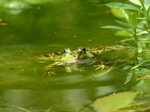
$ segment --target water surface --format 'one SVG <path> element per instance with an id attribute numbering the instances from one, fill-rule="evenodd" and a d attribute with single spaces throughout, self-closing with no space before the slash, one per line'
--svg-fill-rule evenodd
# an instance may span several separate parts
<path id="1" fill-rule="evenodd" d="M 60 0 L 54 1 L 50 0 L 46 2 L 30 2 L 26 0 L 26 7 L 23 7 L 15 9 L 8 7 L 1 6 L 0 14 L 1 22 L 7 23 L 9 25 L 1 25 L 0 28 L 1 39 L 0 44 L 0 67 L 1 71 L 0 76 L 0 104 L 1 106 L 0 111 L 7 112 L 25 112 L 23 111 L 32 112 L 49 112 L 51 111 L 56 112 L 60 111 L 65 112 L 66 110 L 71 112 L 74 111 L 93 111 L 88 109 L 90 105 L 95 99 L 112 93 L 132 90 L 130 84 L 125 84 L 128 71 L 123 68 L 117 69 L 113 69 L 109 73 L 107 68 L 105 71 L 97 70 L 91 66 L 87 66 L 85 71 L 76 71 L 69 73 L 65 71 L 64 66 L 55 67 L 56 75 L 42 77 L 44 71 L 44 67 L 49 63 L 37 63 L 27 59 L 30 57 L 47 53 L 61 51 L 66 48 L 76 49 L 80 46 L 88 47 L 104 45 L 115 45 L 117 41 L 121 40 L 123 37 L 116 36 L 113 30 L 100 29 L 101 26 L 109 24 L 114 24 L 115 17 L 111 14 L 110 10 L 103 4 L 110 2 L 110 0 L 105 1 L 103 0 L 88 0 L 84 1 L 78 0 L 75 1 L 71 0 Z"/>

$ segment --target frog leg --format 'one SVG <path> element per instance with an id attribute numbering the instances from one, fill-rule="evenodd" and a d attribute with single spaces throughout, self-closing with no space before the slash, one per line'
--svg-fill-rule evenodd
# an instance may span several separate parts
<path id="1" fill-rule="evenodd" d="M 108 66 L 106 66 L 101 60 L 101 64 L 99 65 L 95 65 L 93 66 L 97 68 L 95 70 L 101 69 L 102 71 L 104 68 L 108 68 Z"/>
<path id="2" fill-rule="evenodd" d="M 96 62 L 96 60 L 95 59 L 97 58 L 95 58 L 91 59 L 87 60 L 86 64 L 89 65 L 90 65 Z"/>
<path id="3" fill-rule="evenodd" d="M 52 67 L 56 66 L 59 62 L 56 62 L 51 64 L 47 66 L 46 67 L 44 73 L 44 75 L 42 77 L 46 76 L 48 74 L 49 77 L 51 74 L 56 74 L 52 71 Z"/>

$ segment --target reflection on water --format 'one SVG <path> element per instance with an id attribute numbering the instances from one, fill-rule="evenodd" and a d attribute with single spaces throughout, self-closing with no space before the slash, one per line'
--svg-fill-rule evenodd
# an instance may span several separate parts
<path id="1" fill-rule="evenodd" d="M 50 110 L 49 109 L 57 112 L 58 110 L 61 111 L 66 111 L 66 110 L 70 111 L 75 110 L 73 111 L 78 111 L 78 110 L 83 108 L 85 104 L 86 105 L 90 105 L 91 104 L 94 97 L 101 96 L 110 93 L 114 92 L 115 90 L 114 88 L 110 86 L 105 86 L 107 87 L 99 87 L 91 89 L 80 89 L 62 90 L 48 90 L 44 91 L 34 90 L 2 90 L 1 93 L 1 97 L 0 95 L 1 102 L 0 104 L 2 108 L 0 109 L 4 112 L 21 112 L 25 111 L 25 110 L 29 112 L 33 111 L 37 111 L 46 112 L 46 110 Z M 93 96 L 93 98 L 90 97 Z"/>

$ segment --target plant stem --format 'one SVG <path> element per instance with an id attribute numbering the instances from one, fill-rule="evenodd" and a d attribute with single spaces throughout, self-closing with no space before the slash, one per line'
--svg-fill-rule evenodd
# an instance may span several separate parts
<path id="1" fill-rule="evenodd" d="M 135 42 L 135 59 L 133 60 L 135 64 L 138 64 L 138 44 L 137 44 L 139 40 L 138 35 L 137 37 L 136 29 L 133 29 L 133 35 Z"/>
<path id="2" fill-rule="evenodd" d="M 133 36 L 136 43 L 140 40 L 139 39 L 137 35 L 136 29 L 133 29 Z"/>

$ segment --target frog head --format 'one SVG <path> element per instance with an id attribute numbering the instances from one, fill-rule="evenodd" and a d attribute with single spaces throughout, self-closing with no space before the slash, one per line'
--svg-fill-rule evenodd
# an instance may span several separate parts
<path id="1" fill-rule="evenodd" d="M 66 48 L 63 52 L 63 57 L 67 57 L 68 56 L 73 55 L 71 50 L 68 48 Z"/>
<path id="2" fill-rule="evenodd" d="M 77 57 L 76 52 L 72 51 L 68 48 L 64 50 L 63 53 L 63 54 L 60 60 L 58 61 L 65 63 L 73 63 L 77 62 Z"/>
<path id="3" fill-rule="evenodd" d="M 63 51 L 63 54 L 60 60 L 58 60 L 64 63 L 79 63 L 77 62 L 82 63 L 86 62 L 85 61 L 85 60 L 89 60 L 95 57 L 92 53 L 89 53 L 91 52 L 85 49 L 87 48 L 83 47 L 80 47 L 76 50 L 75 50 L 72 51 L 68 48 Z"/>

